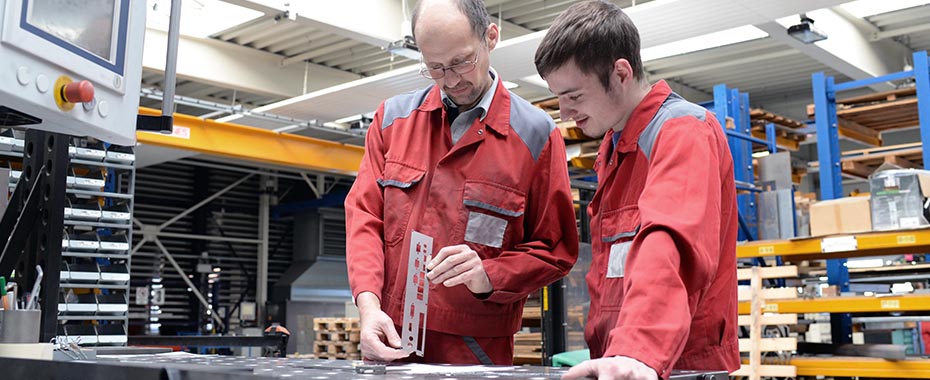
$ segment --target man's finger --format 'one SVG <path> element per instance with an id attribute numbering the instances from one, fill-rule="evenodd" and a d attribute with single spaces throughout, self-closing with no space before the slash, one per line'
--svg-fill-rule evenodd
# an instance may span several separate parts
<path id="1" fill-rule="evenodd" d="M 468 257 L 466 254 L 458 253 L 447 257 L 446 257 L 444 261 L 435 266 L 428 274 L 430 281 L 440 283 L 453 276 L 457 275 L 463 271 L 463 269 L 456 270 L 462 263 L 467 261 Z"/>
<path id="2" fill-rule="evenodd" d="M 592 361 L 588 360 L 574 366 L 561 377 L 562 380 L 575 380 L 588 378 L 588 377 L 597 379 L 597 373 L 592 365 L 591 366 Z"/>
<path id="3" fill-rule="evenodd" d="M 440 250 L 437 254 L 433 256 L 427 264 L 427 270 L 430 271 L 434 270 L 445 258 L 449 253 L 447 249 L 449 247 L 445 247 Z"/>
<path id="4" fill-rule="evenodd" d="M 401 339 L 397 332 L 392 324 L 387 325 L 389 326 L 383 326 L 382 325 L 387 342 L 391 347 L 396 348 L 401 348 Z"/>
<path id="5" fill-rule="evenodd" d="M 427 270 L 433 270 L 440 264 L 449 256 L 453 256 L 461 252 L 465 249 L 467 249 L 467 245 L 458 245 L 452 246 L 443 247 L 430 261 L 427 266 Z"/>
<path id="6" fill-rule="evenodd" d="M 447 287 L 451 287 L 466 283 L 473 274 L 474 268 L 469 267 L 466 263 L 453 267 L 448 273 L 456 273 L 440 283 Z"/>

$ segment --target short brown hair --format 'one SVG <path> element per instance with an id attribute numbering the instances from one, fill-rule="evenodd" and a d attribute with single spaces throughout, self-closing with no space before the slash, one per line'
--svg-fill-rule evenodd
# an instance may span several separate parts
<path id="1" fill-rule="evenodd" d="M 615 61 L 622 58 L 630 62 L 634 77 L 641 80 L 646 78 L 640 54 L 640 39 L 638 31 L 630 18 L 616 5 L 600 0 L 577 3 L 568 8 L 555 19 L 551 27 L 537 49 L 535 56 L 535 64 L 538 72 L 543 77 L 573 60 L 582 73 L 597 75 L 605 88 L 609 88 L 609 77 Z"/>

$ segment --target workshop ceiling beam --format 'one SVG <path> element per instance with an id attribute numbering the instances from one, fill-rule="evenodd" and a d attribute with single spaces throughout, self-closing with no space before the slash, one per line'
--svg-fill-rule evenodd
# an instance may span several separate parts
<path id="1" fill-rule="evenodd" d="M 281 56 L 216 40 L 193 38 L 181 36 L 177 56 L 177 77 L 222 87 L 276 97 L 293 97 L 303 94 L 304 88 L 305 70 L 308 70 L 306 90 L 311 92 L 361 78 L 358 75 L 315 64 L 281 66 Z M 167 33 L 153 29 L 147 29 L 143 54 L 143 68 L 164 73 L 166 55 Z"/>
<path id="2" fill-rule="evenodd" d="M 779 18 L 826 7 L 830 7 L 846 2 L 842 0 L 793 0 L 771 1 L 723 0 L 707 0 L 703 1 L 655 1 L 626 9 L 642 34 L 642 47 L 646 48 L 747 25 L 769 22 Z M 420 77 L 415 66 L 409 66 L 384 73 L 262 107 L 260 111 L 306 120 L 313 119 L 326 122 L 350 116 L 367 113 L 377 108 L 379 103 L 390 96 L 420 88 L 429 83 Z M 491 53 L 493 66 L 506 81 L 537 75 L 533 60 L 537 47 L 547 31 L 540 31 L 504 40 Z M 224 119 L 250 125 L 261 121 L 250 119 L 244 115 L 235 115 Z M 225 0 L 231 2 L 251 2 L 246 0 Z M 366 20 L 356 20 L 358 24 Z"/>
<path id="3" fill-rule="evenodd" d="M 404 20 L 409 20 L 409 15 L 404 11 L 401 0 L 381 0 L 375 1 L 363 0 L 317 1 L 271 0 L 224 0 L 227 2 L 267 13 L 282 13 L 287 12 L 290 19 L 309 26 L 358 41 L 385 48 L 388 43 L 400 40 L 405 33 L 402 28 Z M 412 10 L 415 0 L 410 0 L 407 5 Z"/>
<path id="4" fill-rule="evenodd" d="M 787 27 L 800 21 L 799 19 L 787 21 L 787 25 L 774 21 L 755 25 L 767 33 L 774 39 L 855 80 L 865 79 L 902 71 L 911 53 L 906 47 L 892 40 L 873 41 L 872 36 L 878 29 L 863 20 L 855 17 L 837 8 L 838 9 L 823 9 L 807 12 L 807 16 L 815 21 L 815 27 L 828 35 L 827 39 L 811 44 L 805 44 L 787 34 Z M 882 83 L 870 87 L 878 92 L 894 89 L 889 83 Z"/>

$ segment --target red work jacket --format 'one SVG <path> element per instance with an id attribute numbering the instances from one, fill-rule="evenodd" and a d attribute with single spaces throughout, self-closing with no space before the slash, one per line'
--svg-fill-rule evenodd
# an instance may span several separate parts
<path id="1" fill-rule="evenodd" d="M 401 310 L 405 290 L 411 230 L 433 237 L 434 256 L 442 247 L 466 244 L 479 254 L 494 290 L 487 298 L 479 299 L 463 285 L 448 288 L 439 284 L 431 286 L 428 301 L 427 329 L 462 336 L 495 337 L 512 335 L 518 330 L 526 297 L 529 293 L 566 275 L 577 258 L 578 240 L 563 138 L 548 115 L 505 89 L 501 83 L 497 88 L 484 120 L 477 118 L 456 145 L 451 143 L 449 122 L 441 102 L 441 93 L 436 86 L 387 99 L 378 109 L 367 134 L 366 151 L 356 180 L 345 202 L 347 234 L 347 266 L 353 297 L 367 290 L 380 297 L 383 310 L 399 325 L 403 320 Z"/>
<path id="2" fill-rule="evenodd" d="M 737 294 L 736 263 L 737 210 L 733 163 L 724 132 L 712 113 L 675 95 L 663 80 L 656 84 L 636 108 L 621 133 L 609 131 L 604 138 L 595 164 L 599 185 L 588 210 L 591 217 L 593 259 L 587 278 L 591 300 L 585 335 L 593 357 L 626 356 L 634 358 L 653 368 L 664 379 L 672 369 L 692 369 L 735 370 L 740 366 L 737 337 Z"/>

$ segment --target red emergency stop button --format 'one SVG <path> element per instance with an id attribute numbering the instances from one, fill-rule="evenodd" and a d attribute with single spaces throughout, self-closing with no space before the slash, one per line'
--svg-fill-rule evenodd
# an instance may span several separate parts
<path id="1" fill-rule="evenodd" d="M 64 100 L 69 103 L 87 103 L 93 101 L 94 97 L 94 87 L 92 83 L 86 80 L 68 83 L 63 86 L 61 92 Z"/>

